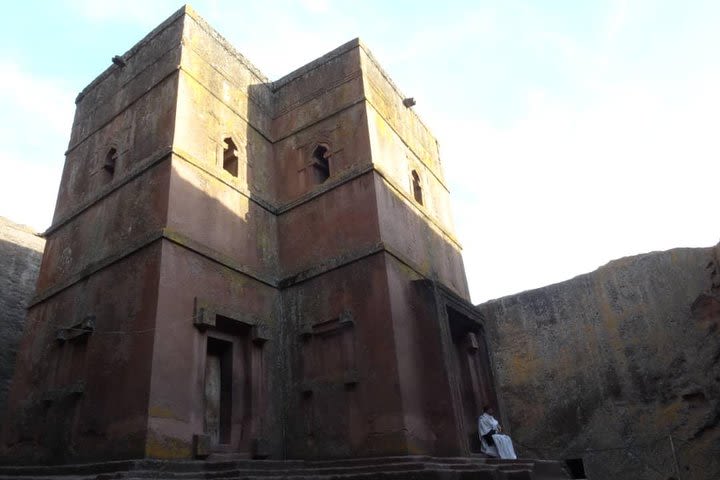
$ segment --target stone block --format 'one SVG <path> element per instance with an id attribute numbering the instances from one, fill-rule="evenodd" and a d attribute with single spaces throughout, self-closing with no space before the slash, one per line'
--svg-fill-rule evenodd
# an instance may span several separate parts
<path id="1" fill-rule="evenodd" d="M 212 452 L 212 444 L 210 436 L 205 434 L 194 434 L 192 438 L 192 448 L 193 456 L 200 459 L 207 458 Z"/>

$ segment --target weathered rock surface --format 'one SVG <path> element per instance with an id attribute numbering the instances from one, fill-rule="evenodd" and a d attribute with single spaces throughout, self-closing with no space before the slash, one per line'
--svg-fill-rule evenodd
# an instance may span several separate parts
<path id="1" fill-rule="evenodd" d="M 18 343 L 22 334 L 26 312 L 25 308 L 27 301 L 34 291 L 45 241 L 27 227 L 16 224 L 0 216 L 0 414 L 4 412 L 8 388 L 12 377 Z"/>
<path id="2" fill-rule="evenodd" d="M 672 435 L 681 478 L 720 479 L 720 340 L 717 333 L 720 322 L 720 247 L 703 249 L 678 249 L 635 256 L 613 261 L 594 272 L 561 283 L 488 302 L 479 306 L 490 326 L 499 394 L 518 448 L 524 455 L 583 459 L 589 478 L 641 479 L 677 477 L 670 439 Z"/>

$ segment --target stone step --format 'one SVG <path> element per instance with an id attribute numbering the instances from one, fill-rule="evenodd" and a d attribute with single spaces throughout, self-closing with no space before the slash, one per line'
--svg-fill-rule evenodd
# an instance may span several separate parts
<path id="1" fill-rule="evenodd" d="M 310 477 L 314 478 L 319 477 L 371 475 L 379 474 L 423 471 L 427 470 L 431 471 L 482 472 L 499 470 L 492 467 L 477 467 L 456 465 L 430 464 L 403 464 L 401 465 L 393 465 L 366 467 L 354 467 L 345 469 L 335 468 L 316 469 L 308 468 L 303 469 L 269 470 L 240 469 L 222 470 L 207 472 L 161 472 L 164 477 L 176 480 L 192 480 L 198 478 L 215 480 L 248 476 L 265 477 L 286 476 L 294 478 Z M 156 478 L 159 472 L 155 470 L 136 470 L 128 472 L 120 472 L 112 478 L 126 478 L 130 477 L 147 478 Z"/>
<path id="2" fill-rule="evenodd" d="M 310 469 L 320 471 L 328 471 L 366 468 L 375 470 L 385 468 L 416 468 L 423 465 L 430 466 L 446 465 L 450 466 L 479 465 L 487 465 L 480 459 L 416 457 L 392 457 L 383 459 L 374 458 L 370 459 L 337 460 L 329 461 L 254 461 L 250 460 L 240 461 L 207 462 L 199 461 L 176 461 L 144 460 L 72 465 L 46 466 L 26 466 L 16 467 L 10 466 L 0 467 L 0 473 L 23 475 L 80 475 L 92 473 L 105 473 L 121 471 L 152 470 L 159 470 L 165 472 L 203 472 L 237 470 L 287 470 L 291 469 L 300 470 Z M 515 465 L 511 464 L 500 464 L 501 469 L 504 465 Z"/>
<path id="3" fill-rule="evenodd" d="M 219 478 L 238 480 L 366 480 L 376 479 L 399 480 L 513 480 L 521 478 L 533 478 L 531 477 L 510 477 L 493 469 L 487 470 L 447 470 L 443 469 L 431 470 L 420 469 L 398 472 L 361 473 L 353 474 L 315 475 L 273 474 L 261 475 L 251 474 L 247 475 L 237 473 Z M 126 476 L 119 476 L 104 474 L 93 476 L 62 476 L 34 477 L 0 476 L 0 480 L 112 480 L 116 479 L 129 480 L 146 480 L 150 478 L 157 480 L 175 480 L 173 478 L 155 471 L 151 477 L 134 475 Z M 195 476 L 191 478 L 199 480 L 206 477 Z"/>
<path id="4" fill-rule="evenodd" d="M 69 465 L 47 466 L 0 466 L 0 480 L 123 480 L 144 479 L 167 480 L 224 480 L 258 479 L 318 480 L 362 480 L 371 478 L 401 480 L 557 480 L 569 478 L 558 462 L 525 459 L 502 460 L 473 457 L 449 457 L 405 456 L 323 460 L 244 460 L 192 461 L 136 460 Z"/>
<path id="5" fill-rule="evenodd" d="M 421 472 L 469 472 L 474 473 L 495 472 L 499 470 L 489 467 L 467 467 L 455 465 L 447 466 L 438 464 L 432 465 L 411 464 L 406 466 L 398 467 L 388 466 L 384 468 L 379 466 L 371 468 L 338 469 L 258 470 L 224 470 L 208 472 L 172 472 L 152 470 L 138 470 L 106 474 L 75 476 L 45 476 L 39 477 L 34 475 L 28 476 L 24 475 L 20 477 L 16 475 L 8 476 L 0 475 L 0 480 L 8 478 L 15 478 L 52 479 L 59 480 L 67 478 L 80 479 L 117 479 L 140 478 L 144 479 L 157 478 L 159 474 L 164 478 L 176 480 L 212 479 L 212 480 L 245 478 L 250 476 L 258 478 L 274 478 L 278 477 L 298 479 L 303 478 L 332 478 L 336 477 L 349 478 L 362 478 L 366 476 L 410 473 Z M 488 478 L 494 478 L 491 474 Z"/>
<path id="6" fill-rule="evenodd" d="M 523 469 L 508 469 L 503 471 L 503 476 L 501 477 L 505 480 L 533 480 L 533 476 L 532 471 L 527 470 Z"/>
<path id="7" fill-rule="evenodd" d="M 84 465 L 18 467 L 0 467 L 0 473 L 28 476 L 53 474 L 64 475 L 69 474 L 76 475 L 121 472 L 125 471 L 134 473 L 142 471 L 153 472 L 160 471 L 168 475 L 172 474 L 179 478 L 200 473 L 211 479 L 214 474 L 223 474 L 227 472 L 247 473 L 252 472 L 266 472 L 270 475 L 274 472 L 293 473 L 300 475 L 310 472 L 325 474 L 331 474 L 413 470 L 442 468 L 453 469 L 473 468 L 478 469 L 492 469 L 513 467 L 513 465 L 492 466 L 481 462 L 446 461 L 429 458 L 425 461 L 404 461 L 360 463 L 353 462 L 346 464 L 339 462 L 310 462 L 304 463 L 292 462 L 288 464 L 281 462 L 254 464 L 247 462 L 228 462 L 216 463 L 194 462 L 153 462 L 139 461 L 134 466 L 120 465 L 116 468 L 98 468 L 98 464 Z"/>

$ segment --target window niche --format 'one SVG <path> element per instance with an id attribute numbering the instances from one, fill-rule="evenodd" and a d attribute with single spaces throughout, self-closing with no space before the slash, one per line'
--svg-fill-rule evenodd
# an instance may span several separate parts
<path id="1" fill-rule="evenodd" d="M 312 155 L 311 174 L 314 184 L 318 185 L 323 183 L 330 177 L 330 158 L 331 154 L 327 145 L 323 144 L 319 144 L 314 148 Z"/>
<path id="2" fill-rule="evenodd" d="M 351 312 L 346 310 L 338 317 L 310 325 L 306 324 L 301 327 L 300 335 L 302 339 L 302 371 L 303 383 L 301 387 L 304 395 L 320 384 L 325 383 L 344 384 L 346 388 L 353 388 L 358 383 L 355 348 L 355 322 Z"/>
<path id="3" fill-rule="evenodd" d="M 420 177 L 416 170 L 412 170 L 411 177 L 412 175 L 412 187 L 413 195 L 415 200 L 418 204 L 423 205 L 423 195 Z"/>
<path id="4" fill-rule="evenodd" d="M 118 154 L 117 149 L 113 147 L 109 149 L 105 156 L 104 162 L 102 167 L 103 175 L 105 182 L 109 182 L 113 179 L 116 169 L 118 161 Z"/>
<path id="5" fill-rule="evenodd" d="M 232 138 L 228 137 L 224 139 L 223 158 L 223 169 L 229 173 L 233 176 L 237 178 L 239 170 L 239 164 L 238 151 L 237 147 Z"/>

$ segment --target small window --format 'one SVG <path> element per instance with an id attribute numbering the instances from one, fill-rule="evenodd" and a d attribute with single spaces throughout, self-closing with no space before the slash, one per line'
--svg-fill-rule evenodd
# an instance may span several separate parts
<path id="1" fill-rule="evenodd" d="M 103 169 L 105 180 L 109 182 L 113 178 L 116 168 L 118 158 L 118 154 L 116 148 L 111 148 L 107 153 L 105 159 L 102 169 Z"/>
<path id="2" fill-rule="evenodd" d="M 225 145 L 223 153 L 223 169 L 235 177 L 238 177 L 238 169 L 239 165 L 238 152 L 237 147 L 231 138 L 227 137 L 224 141 Z"/>
<path id="3" fill-rule="evenodd" d="M 329 159 L 330 155 L 328 147 L 325 145 L 318 145 L 313 152 L 313 157 L 312 170 L 313 178 L 316 184 L 320 184 L 326 181 L 330 175 L 330 164 Z"/>
<path id="4" fill-rule="evenodd" d="M 423 205 L 423 200 L 422 189 L 419 175 L 418 175 L 417 171 L 413 170 L 412 173 L 412 185 L 413 193 L 415 201 L 421 205 Z"/>

